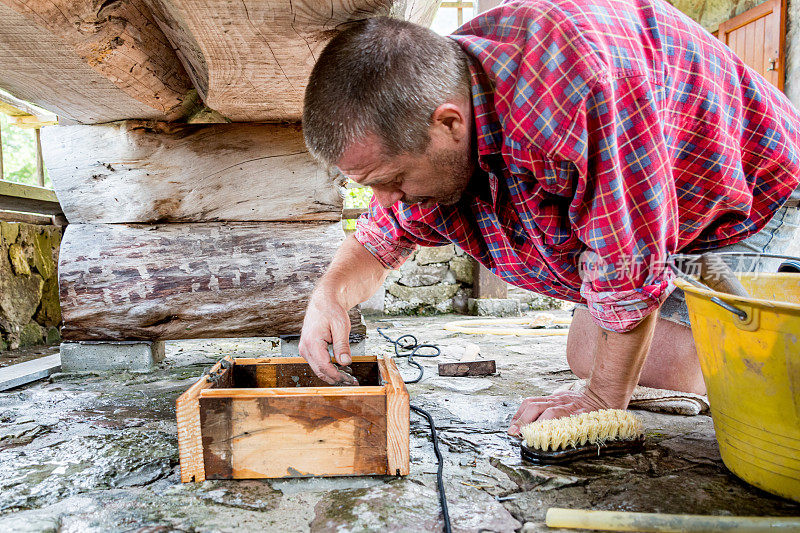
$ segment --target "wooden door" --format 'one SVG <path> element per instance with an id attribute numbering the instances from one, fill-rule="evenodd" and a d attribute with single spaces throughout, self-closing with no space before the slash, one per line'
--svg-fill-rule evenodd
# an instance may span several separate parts
<path id="1" fill-rule="evenodd" d="M 785 0 L 769 0 L 719 25 L 718 38 L 731 48 L 744 62 L 781 90 L 784 88 L 785 42 L 785 29 L 786 9 Z"/>

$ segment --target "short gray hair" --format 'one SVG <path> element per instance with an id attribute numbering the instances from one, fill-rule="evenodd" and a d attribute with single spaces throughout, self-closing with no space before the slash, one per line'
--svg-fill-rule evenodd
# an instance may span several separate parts
<path id="1" fill-rule="evenodd" d="M 335 164 L 350 145 L 373 133 L 382 141 L 384 153 L 389 156 L 405 153 L 422 153 L 430 142 L 429 129 L 433 112 L 442 104 L 452 99 L 469 95 L 469 77 L 468 58 L 457 42 L 416 24 L 387 17 L 376 17 L 351 23 L 327 44 L 313 69 L 305 94 L 303 116 L 303 129 L 306 143 L 312 155 L 328 164 Z"/>

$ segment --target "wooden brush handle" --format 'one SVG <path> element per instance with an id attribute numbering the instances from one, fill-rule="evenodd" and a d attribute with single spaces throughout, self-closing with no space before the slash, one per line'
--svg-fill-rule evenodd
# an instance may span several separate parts
<path id="1" fill-rule="evenodd" d="M 699 279 L 706 285 L 713 290 L 737 296 L 749 297 L 749 294 L 732 271 L 724 261 L 722 257 L 716 254 L 710 253 L 706 253 L 701 255 L 698 261 L 700 268 Z"/>
<path id="2" fill-rule="evenodd" d="M 800 518 L 794 517 L 708 516 L 626 512 L 622 511 L 597 511 L 559 508 L 549 508 L 546 514 L 546 526 L 553 528 L 585 529 L 607 531 L 628 531 L 661 533 L 672 532 L 707 532 L 712 531 L 751 532 L 797 531 L 800 526 Z"/>

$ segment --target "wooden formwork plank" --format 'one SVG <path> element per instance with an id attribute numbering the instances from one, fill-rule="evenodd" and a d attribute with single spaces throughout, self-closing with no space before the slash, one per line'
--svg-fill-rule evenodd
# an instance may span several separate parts
<path id="1" fill-rule="evenodd" d="M 176 409 L 181 478 L 182 483 L 194 481 L 199 482 L 206 480 L 203 462 L 203 448 L 199 404 L 198 400 L 202 391 L 211 388 L 215 384 L 202 377 L 176 400 Z M 222 367 L 222 360 L 211 367 L 211 372 L 219 372 Z M 232 364 L 233 360 L 229 355 L 223 359 Z"/>
<path id="2" fill-rule="evenodd" d="M 258 379 L 257 372 L 272 367 L 274 371 L 264 382 L 284 383 L 298 372 L 298 366 L 309 367 L 302 358 L 246 358 L 234 360 L 229 371 L 223 374 L 218 386 L 206 384 L 204 379 L 192 386 L 178 401 L 181 480 L 269 478 L 312 476 L 409 474 L 409 415 L 408 394 L 393 361 L 369 356 L 356 356 L 352 364 L 354 373 L 360 375 L 369 385 L 351 387 L 326 385 L 320 386 L 251 387 Z"/>
<path id="3" fill-rule="evenodd" d="M 387 449 L 388 472 L 395 475 L 408 475 L 410 471 L 409 439 L 410 435 L 410 418 L 409 395 L 404 382 L 392 358 L 379 358 L 378 363 L 386 386 L 387 424 Z"/>
<path id="4" fill-rule="evenodd" d="M 319 378 L 303 358 L 278 358 L 278 362 L 270 364 L 249 364 L 237 359 L 236 375 L 237 387 L 248 388 L 298 388 L 331 387 Z M 360 385 L 377 385 L 379 381 L 379 375 L 375 357 L 365 357 L 360 361 L 355 358 L 348 368 L 347 372 L 357 379 Z M 290 359 L 290 361 L 281 361 L 281 359 Z"/>
<path id="5" fill-rule="evenodd" d="M 385 444 L 386 436 L 385 398 L 379 387 L 373 394 L 340 393 L 325 395 L 308 394 L 277 396 L 245 397 L 238 395 L 200 398 L 200 413 L 204 446 L 204 471 L 207 479 L 231 479 L 345 475 L 386 474 Z"/>

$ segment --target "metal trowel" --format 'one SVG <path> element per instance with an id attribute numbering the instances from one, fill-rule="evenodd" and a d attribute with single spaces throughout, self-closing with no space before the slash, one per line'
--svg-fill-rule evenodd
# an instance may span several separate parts
<path id="1" fill-rule="evenodd" d="M 343 366 L 338 364 L 335 359 L 332 345 L 328 345 L 328 351 L 331 357 L 331 361 L 338 371 L 339 372 L 340 380 L 336 385 L 341 386 L 358 386 L 359 384 L 358 380 L 352 375 L 352 368 L 349 366 Z"/>

